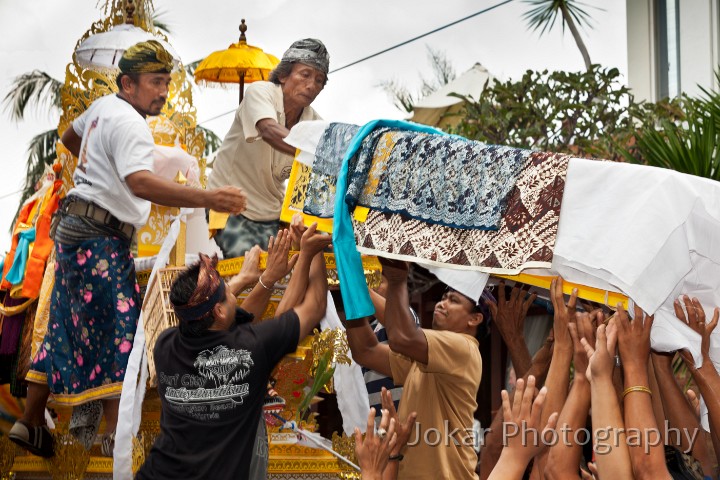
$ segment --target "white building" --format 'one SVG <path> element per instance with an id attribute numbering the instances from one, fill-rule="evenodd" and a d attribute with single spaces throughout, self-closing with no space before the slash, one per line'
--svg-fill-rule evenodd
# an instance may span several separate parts
<path id="1" fill-rule="evenodd" d="M 682 91 L 693 97 L 701 94 L 700 86 L 709 89 L 719 89 L 714 73 L 720 67 L 720 0 L 627 0 L 628 56 L 628 82 L 637 100 L 656 101 L 663 98 L 676 96 Z"/>

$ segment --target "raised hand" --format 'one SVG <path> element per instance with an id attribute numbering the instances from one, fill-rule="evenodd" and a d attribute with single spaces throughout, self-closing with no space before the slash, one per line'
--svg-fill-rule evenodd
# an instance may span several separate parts
<path id="1" fill-rule="evenodd" d="M 535 377 L 531 375 L 526 382 L 522 379 L 517 380 L 514 398 L 511 406 L 509 393 L 505 390 L 501 391 L 504 423 L 503 427 L 506 432 L 516 432 L 512 435 L 506 435 L 507 442 L 502 455 L 509 454 L 514 461 L 527 465 L 531 459 L 547 448 L 543 440 L 546 430 L 554 430 L 558 416 L 557 411 L 551 415 L 543 429 L 541 423 L 542 412 L 548 387 L 543 387 L 536 395 L 535 382 Z M 521 434 L 521 428 L 529 432 L 536 431 L 540 433 L 534 440 L 532 435 L 528 437 Z M 529 443 L 525 442 L 528 438 L 532 439 Z"/>
<path id="2" fill-rule="evenodd" d="M 281 279 L 288 275 L 294 266 L 298 259 L 297 255 L 293 255 L 290 259 L 288 258 L 291 242 L 289 231 L 286 229 L 282 229 L 278 232 L 277 237 L 270 237 L 268 244 L 268 252 L 266 269 L 262 276 L 263 283 L 268 286 L 274 284 Z"/>
<path id="3" fill-rule="evenodd" d="M 409 439 L 414 426 L 417 414 L 416 412 L 411 412 L 407 417 L 404 422 L 401 421 L 396 410 L 392 397 L 392 393 L 384 387 L 382 387 L 381 394 L 381 401 L 383 412 L 387 411 L 389 418 L 395 420 L 395 424 L 397 436 L 397 440 L 396 445 L 391 454 L 397 456 L 407 443 Z"/>
<path id="4" fill-rule="evenodd" d="M 711 334 L 717 325 L 720 314 L 720 308 L 715 307 L 712 320 L 706 324 L 706 317 L 704 309 L 698 299 L 689 297 L 685 295 L 682 303 L 678 300 L 674 300 L 674 308 L 677 318 L 685 323 L 696 332 L 701 335 L 701 343 L 702 365 L 705 366 L 713 365 L 709 355 L 710 340 Z M 680 354 L 690 370 L 694 372 L 696 371 L 695 363 L 689 351 L 683 349 Z"/>
<path id="5" fill-rule="evenodd" d="M 382 412 L 380 427 L 376 433 L 374 429 L 375 408 L 370 408 L 367 421 L 366 434 L 364 441 L 359 428 L 355 427 L 355 441 L 356 439 L 355 451 L 361 470 L 363 480 L 380 480 L 382 477 L 382 473 L 387 466 L 390 454 L 397 442 L 397 435 L 395 432 L 395 419 L 390 419 L 387 411 Z"/>
<path id="6" fill-rule="evenodd" d="M 650 333 L 654 317 L 650 315 L 646 315 L 636 304 L 634 308 L 635 318 L 631 319 L 621 304 L 618 304 L 617 312 L 615 317 L 618 331 L 618 343 L 620 355 L 624 369 L 630 368 L 647 369 L 647 364 L 650 353 Z"/>
<path id="7" fill-rule="evenodd" d="M 296 251 L 300 249 L 300 245 L 301 239 L 303 234 L 307 228 L 304 224 L 304 219 L 302 215 L 296 212 L 293 216 L 290 223 L 289 229 L 291 241 L 291 248 Z"/>
<path id="8" fill-rule="evenodd" d="M 615 320 L 611 319 L 607 326 L 602 323 L 598 328 L 596 334 L 595 347 L 593 348 L 586 338 L 581 338 L 580 342 L 584 348 L 588 359 L 588 367 L 586 371 L 587 378 L 591 381 L 603 378 L 611 380 L 615 363 L 614 354 L 617 341 L 617 331 L 615 327 Z"/>
<path id="9" fill-rule="evenodd" d="M 306 229 L 301 238 L 300 249 L 302 255 L 308 255 L 313 257 L 318 253 L 331 244 L 332 238 L 328 235 L 317 232 L 317 224 L 316 222 Z"/>
<path id="10" fill-rule="evenodd" d="M 552 280 L 551 284 L 550 293 L 552 303 L 554 310 L 554 321 L 553 326 L 555 337 L 555 349 L 573 350 L 573 346 L 568 327 L 569 323 L 575 318 L 577 298 L 577 289 L 573 289 L 571 296 L 567 304 L 565 302 L 563 290 L 563 278 L 559 276 Z"/>

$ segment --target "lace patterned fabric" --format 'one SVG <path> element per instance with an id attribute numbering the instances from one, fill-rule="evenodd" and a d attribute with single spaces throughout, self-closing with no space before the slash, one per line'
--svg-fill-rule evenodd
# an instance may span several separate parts
<path id="1" fill-rule="evenodd" d="M 317 147 L 305 199 L 304 212 L 318 217 L 329 218 L 333 217 L 337 178 L 342 162 L 343 157 L 352 139 L 358 131 L 360 127 L 356 125 L 337 123 L 331 123 L 323 134 Z"/>
<path id="2" fill-rule="evenodd" d="M 549 268 L 552 261 L 569 157 L 564 155 L 541 152 L 532 152 L 520 172 L 516 184 L 509 197 L 507 208 L 502 217 L 497 231 L 474 229 L 458 229 L 422 221 L 401 215 L 370 210 L 366 222 L 353 221 L 356 244 L 361 252 L 412 261 L 428 261 L 436 264 L 451 265 L 497 274 L 516 274 L 526 268 Z"/>
<path id="3" fill-rule="evenodd" d="M 504 209 L 506 199 L 515 184 L 519 172 L 531 151 L 482 143 L 454 136 L 401 131 L 386 133 L 381 129 L 368 136 L 369 141 L 360 152 L 352 174 L 346 199 L 348 204 L 365 206 L 377 211 L 402 214 L 415 219 L 456 228 L 496 230 Z"/>

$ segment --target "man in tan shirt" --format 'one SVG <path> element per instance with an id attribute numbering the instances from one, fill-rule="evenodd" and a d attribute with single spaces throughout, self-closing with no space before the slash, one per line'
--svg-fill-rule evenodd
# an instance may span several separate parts
<path id="1" fill-rule="evenodd" d="M 481 380 L 482 364 L 477 336 L 485 330 L 485 317 L 476 301 L 450 288 L 435 306 L 432 329 L 423 329 L 416 326 L 409 312 L 409 299 L 407 287 L 407 263 L 384 261 L 383 272 L 388 281 L 385 316 L 389 345 L 379 344 L 365 319 L 346 322 L 348 339 L 354 360 L 364 366 L 393 377 L 395 384 L 402 384 L 404 388 L 398 413 L 401 420 L 413 411 L 418 413 L 406 449 L 391 452 L 389 468 L 398 469 L 398 478 L 429 479 L 478 479 L 474 471 L 477 460 L 472 432 L 473 414 L 477 407 L 476 394 Z"/>
<path id="2" fill-rule="evenodd" d="M 236 112 L 234 121 L 217 154 L 208 182 L 210 188 L 230 185 L 241 187 L 247 194 L 247 208 L 242 215 L 230 216 L 225 227 L 215 237 L 226 258 L 242 256 L 256 244 L 266 250 L 268 238 L 279 230 L 279 217 L 285 190 L 285 182 L 289 177 L 296 148 L 285 143 L 284 139 L 294 125 L 302 121 L 316 120 L 321 118 L 310 105 L 326 85 L 329 65 L 329 55 L 322 42 L 313 38 L 295 41 L 284 54 L 280 63 L 270 74 L 269 81 L 255 82 L 248 86 L 243 100 Z"/>

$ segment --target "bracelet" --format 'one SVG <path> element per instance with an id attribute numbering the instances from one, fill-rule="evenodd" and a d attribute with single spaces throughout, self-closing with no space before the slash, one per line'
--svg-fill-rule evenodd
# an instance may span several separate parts
<path id="1" fill-rule="evenodd" d="M 627 395 L 632 392 L 642 392 L 647 393 L 652 396 L 652 392 L 648 387 L 642 386 L 632 386 L 625 389 L 622 394 L 623 398 Z"/>
<path id="2" fill-rule="evenodd" d="M 388 461 L 402 461 L 404 457 L 404 455 L 400 453 L 399 453 L 395 455 L 390 455 L 388 459 L 390 460 Z"/>
<path id="3" fill-rule="evenodd" d="M 266 285 L 264 283 L 261 276 L 259 276 L 258 280 L 261 286 L 267 290 L 272 291 L 273 291 L 273 288 Z M 273 285 L 274 287 L 274 284 Z"/>

